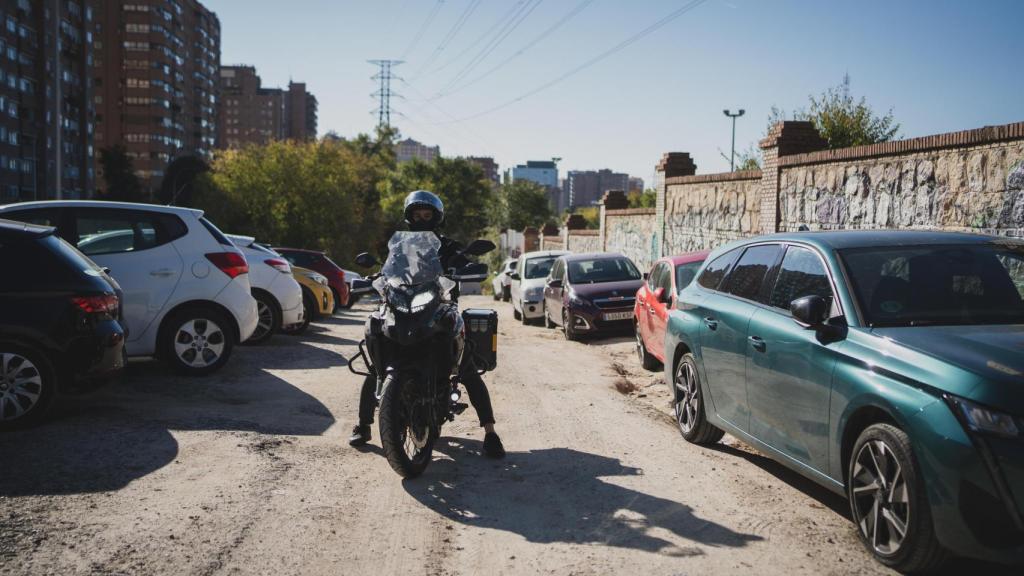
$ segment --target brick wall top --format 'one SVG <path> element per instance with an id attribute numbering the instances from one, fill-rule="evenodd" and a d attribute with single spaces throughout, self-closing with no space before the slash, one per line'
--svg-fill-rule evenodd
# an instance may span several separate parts
<path id="1" fill-rule="evenodd" d="M 606 210 L 606 216 L 610 217 L 613 216 L 637 216 L 656 215 L 657 209 L 655 208 L 626 208 L 628 209 Z"/>
<path id="2" fill-rule="evenodd" d="M 525 228 L 522 232 L 525 235 L 535 235 L 539 234 L 539 230 L 535 227 L 530 226 Z"/>
<path id="3" fill-rule="evenodd" d="M 668 185 L 693 184 L 731 181 L 746 180 L 759 180 L 762 176 L 761 170 L 756 169 L 752 170 L 686 176 L 680 176 L 666 179 L 665 184 Z"/>
<path id="4" fill-rule="evenodd" d="M 624 190 L 607 190 L 601 198 L 601 203 L 605 206 L 606 210 L 628 208 L 629 202 Z"/>
<path id="5" fill-rule="evenodd" d="M 590 229 L 586 229 L 582 230 L 569 230 L 568 233 L 569 236 L 597 236 L 600 234 L 600 230 Z"/>
<path id="6" fill-rule="evenodd" d="M 586 219 L 580 214 L 568 214 L 564 221 L 564 227 L 571 230 L 580 229 L 585 229 L 587 225 Z"/>
<path id="7" fill-rule="evenodd" d="M 779 166 L 792 166 L 859 159 L 905 154 L 937 149 L 973 146 L 1009 140 L 1024 139 L 1024 121 L 1011 124 L 992 126 L 969 130 L 875 144 L 832 150 L 827 150 L 779 157 Z"/>
<path id="8" fill-rule="evenodd" d="M 656 167 L 656 171 L 664 173 L 666 178 L 696 174 L 696 166 L 688 152 L 670 152 L 664 154 L 661 160 Z"/>
<path id="9" fill-rule="evenodd" d="M 555 236 L 559 235 L 560 231 L 558 227 L 552 223 L 548 223 L 542 228 L 541 233 L 546 236 Z"/>

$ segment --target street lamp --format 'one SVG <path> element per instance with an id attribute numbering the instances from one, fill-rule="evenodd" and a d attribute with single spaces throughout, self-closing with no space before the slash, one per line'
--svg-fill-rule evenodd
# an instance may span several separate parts
<path id="1" fill-rule="evenodd" d="M 732 118 L 732 144 L 730 160 L 730 171 L 734 171 L 735 147 L 735 132 L 736 118 L 744 115 L 745 111 L 744 109 L 739 109 L 737 113 L 732 113 L 727 109 L 723 110 L 725 116 Z"/>

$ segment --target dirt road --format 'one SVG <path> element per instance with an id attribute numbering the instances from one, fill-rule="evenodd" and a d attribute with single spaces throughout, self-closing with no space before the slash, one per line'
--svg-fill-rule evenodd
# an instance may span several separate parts
<path id="1" fill-rule="evenodd" d="M 480 455 L 482 434 L 471 408 L 444 431 L 438 454 L 423 478 L 402 482 L 381 455 L 376 430 L 370 448 L 359 452 L 344 444 L 356 412 L 359 381 L 344 365 L 360 335 L 366 304 L 315 326 L 303 338 L 273 337 L 267 345 L 240 348 L 225 370 L 207 379 L 178 379 L 154 362 L 134 363 L 127 379 L 88 396 L 71 399 L 51 424 L 0 437 L 0 574 L 635 574 L 865 574 L 886 572 L 863 551 L 845 514 L 845 502 L 729 439 L 713 450 L 685 444 L 669 416 L 668 395 L 658 376 L 641 372 L 627 337 L 578 345 L 540 327 L 525 327 L 512 320 L 510 307 L 479 297 L 465 297 L 463 306 L 496 307 L 501 313 L 499 369 L 487 376 L 508 458 L 493 462 Z"/>

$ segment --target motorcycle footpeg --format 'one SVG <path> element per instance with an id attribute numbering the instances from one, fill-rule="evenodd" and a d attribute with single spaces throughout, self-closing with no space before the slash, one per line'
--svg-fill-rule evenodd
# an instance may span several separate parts
<path id="1" fill-rule="evenodd" d="M 468 404 L 464 403 L 455 403 L 452 410 L 455 415 L 460 415 L 468 408 Z"/>

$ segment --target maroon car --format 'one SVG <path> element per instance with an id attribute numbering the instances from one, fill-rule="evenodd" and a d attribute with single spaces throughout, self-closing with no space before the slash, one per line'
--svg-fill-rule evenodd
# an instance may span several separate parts
<path id="1" fill-rule="evenodd" d="M 313 270 L 325 276 L 333 293 L 335 308 L 350 308 L 352 303 L 349 297 L 349 287 L 345 280 L 344 270 L 329 258 L 325 252 L 312 250 L 278 247 L 273 248 L 293 265 Z"/>
<path id="2" fill-rule="evenodd" d="M 544 317 L 546 327 L 561 326 L 567 340 L 579 340 L 582 336 L 612 331 L 626 331 L 633 327 L 635 294 L 643 283 L 641 274 L 630 259 L 620 253 L 593 253 L 589 254 L 569 254 L 559 257 L 553 265 L 544 290 Z"/>

